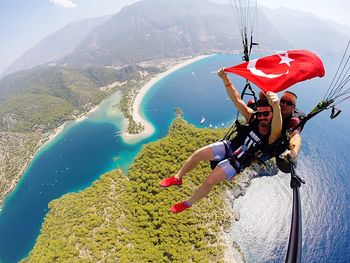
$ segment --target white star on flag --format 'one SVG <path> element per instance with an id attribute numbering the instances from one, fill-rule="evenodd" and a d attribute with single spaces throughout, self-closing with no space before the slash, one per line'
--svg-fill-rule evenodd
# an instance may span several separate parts
<path id="1" fill-rule="evenodd" d="M 295 60 L 288 57 L 288 53 L 287 53 L 283 55 L 278 54 L 278 55 L 281 59 L 281 62 L 280 60 L 279 64 L 283 64 L 283 63 L 288 65 L 290 68 L 290 62 L 294 61 Z"/>

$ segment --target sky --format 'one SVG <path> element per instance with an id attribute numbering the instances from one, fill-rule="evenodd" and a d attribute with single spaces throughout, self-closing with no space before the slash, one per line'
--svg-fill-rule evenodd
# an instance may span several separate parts
<path id="1" fill-rule="evenodd" d="M 51 34 L 60 29 L 71 22 L 86 18 L 99 17 L 112 14 L 119 12 L 122 7 L 136 2 L 138 0 L 0 0 L 0 74 L 13 62 L 22 55 L 26 51 L 37 44 L 46 37 Z"/>
<path id="2" fill-rule="evenodd" d="M 22 55 L 26 51 L 37 44 L 46 37 L 71 22 L 85 18 L 98 17 L 113 14 L 119 12 L 122 7 L 133 3 L 139 0 L 0 0 L 0 73 L 4 71 L 9 65 Z M 348 12 L 350 9 L 350 1 L 346 0 L 263 0 L 258 0 L 258 4 L 264 6 L 275 9 L 281 7 L 286 7 L 312 13 L 312 14 L 330 19 L 343 24 L 350 25 L 350 20 Z M 214 1 L 228 3 L 230 0 L 212 0 Z"/>
<path id="3" fill-rule="evenodd" d="M 350 0 L 257 0 L 260 5 L 275 9 L 281 7 L 285 7 L 287 8 L 300 10 L 305 12 L 309 12 L 315 15 L 329 19 L 339 23 L 344 24 L 350 26 L 350 18 L 349 14 L 350 6 Z"/>

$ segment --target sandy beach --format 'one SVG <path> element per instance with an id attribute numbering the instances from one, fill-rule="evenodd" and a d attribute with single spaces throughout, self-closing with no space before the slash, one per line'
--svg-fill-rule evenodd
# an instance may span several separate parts
<path id="1" fill-rule="evenodd" d="M 182 62 L 167 70 L 159 74 L 153 78 L 144 85 L 140 89 L 133 102 L 131 112 L 133 118 L 136 122 L 140 122 L 144 127 L 144 131 L 139 134 L 130 134 L 127 132 L 122 133 L 121 136 L 124 142 L 129 144 L 133 144 L 139 142 L 139 141 L 148 137 L 154 133 L 155 129 L 152 124 L 143 117 L 141 108 L 141 104 L 144 97 L 149 90 L 159 81 L 163 78 L 177 70 L 183 67 L 192 63 L 200 60 L 207 57 L 211 56 L 213 55 L 201 55 L 187 60 Z M 126 130 L 127 124 L 128 126 L 126 119 L 125 121 L 123 130 Z"/>

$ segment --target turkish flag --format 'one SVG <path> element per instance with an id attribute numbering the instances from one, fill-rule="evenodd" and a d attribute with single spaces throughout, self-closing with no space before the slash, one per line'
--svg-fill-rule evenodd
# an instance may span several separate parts
<path id="1" fill-rule="evenodd" d="M 316 77 L 322 77 L 326 74 L 321 59 L 315 54 L 306 50 L 292 50 L 284 53 L 268 56 L 246 62 L 229 68 L 225 68 L 224 70 L 241 76 L 247 79 L 256 85 L 266 93 L 268 91 L 279 92 L 299 82 Z"/>

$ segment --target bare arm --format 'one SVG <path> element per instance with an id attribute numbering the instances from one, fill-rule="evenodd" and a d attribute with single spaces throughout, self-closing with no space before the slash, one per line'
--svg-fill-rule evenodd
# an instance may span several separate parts
<path id="1" fill-rule="evenodd" d="M 292 157 L 295 161 L 297 158 L 301 148 L 301 144 L 302 140 L 300 135 L 298 131 L 294 131 L 290 136 L 291 136 L 289 141 L 288 150 L 287 150 L 283 153 L 282 153 L 281 157 L 285 159 L 286 162 L 289 162 L 289 157 Z"/>
<path id="2" fill-rule="evenodd" d="M 301 147 L 302 140 L 300 135 L 298 131 L 297 133 L 294 133 L 290 139 L 289 144 L 289 149 L 291 153 L 292 158 L 295 159 L 296 159 L 300 151 Z"/>
<path id="3" fill-rule="evenodd" d="M 279 99 L 276 93 L 271 92 L 267 92 L 266 94 L 267 100 L 268 98 L 269 103 L 273 109 L 273 116 L 271 126 L 271 133 L 269 137 L 269 144 L 271 144 L 277 140 L 281 135 L 282 125 L 282 117 L 279 103 Z"/>
<path id="4" fill-rule="evenodd" d="M 242 100 L 240 95 L 236 88 L 235 87 L 231 82 L 227 76 L 227 73 L 223 71 L 225 69 L 221 68 L 218 73 L 218 76 L 222 79 L 227 91 L 228 95 L 232 101 L 239 112 L 245 117 L 246 121 L 250 121 L 249 120 L 253 112 L 253 110 L 247 106 L 243 100 Z"/>

